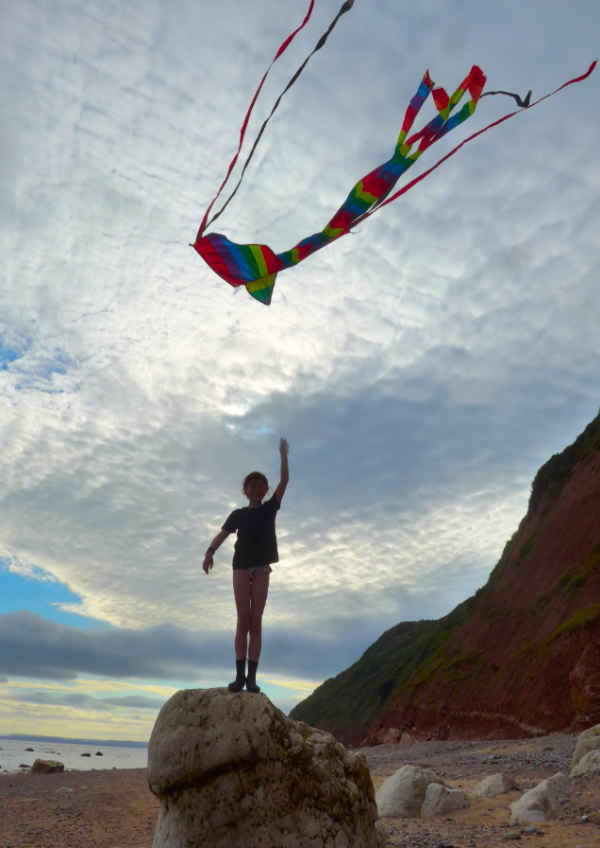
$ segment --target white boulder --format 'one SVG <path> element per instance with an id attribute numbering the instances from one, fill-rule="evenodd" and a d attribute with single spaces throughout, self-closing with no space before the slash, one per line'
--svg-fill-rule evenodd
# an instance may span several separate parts
<path id="1" fill-rule="evenodd" d="M 493 797 L 507 793 L 520 788 L 513 779 L 501 773 L 496 773 L 485 778 L 476 785 L 473 791 L 474 796 Z"/>
<path id="2" fill-rule="evenodd" d="M 428 784 L 435 783 L 445 786 L 444 781 L 431 770 L 412 765 L 405 765 L 388 778 L 377 791 L 376 800 L 379 815 L 383 817 L 398 817 L 407 818 L 420 816 Z"/>
<path id="3" fill-rule="evenodd" d="M 589 752 L 595 750 L 600 750 L 600 723 L 589 728 L 578 736 L 574 753 L 572 759 L 571 764 L 572 770 L 576 767 L 579 761 Z"/>
<path id="4" fill-rule="evenodd" d="M 516 801 L 510 805 L 511 815 L 509 824 L 534 824 L 546 821 L 556 815 L 561 805 L 568 801 L 570 794 L 570 785 L 569 778 L 563 773 L 559 772 L 550 778 L 546 779 L 530 790 L 526 792 Z"/>
<path id="5" fill-rule="evenodd" d="M 452 812 L 469 807 L 469 802 L 466 795 L 461 789 L 448 787 L 439 783 L 430 783 L 427 787 L 423 803 L 421 809 L 421 817 L 429 817 L 439 815 L 446 815 Z"/>
<path id="6" fill-rule="evenodd" d="M 570 775 L 572 777 L 576 777 L 600 772 L 600 750 L 591 750 L 582 756 L 571 770 Z"/>

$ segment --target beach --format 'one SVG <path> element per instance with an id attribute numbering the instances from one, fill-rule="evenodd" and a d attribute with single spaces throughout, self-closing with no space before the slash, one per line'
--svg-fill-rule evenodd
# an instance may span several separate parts
<path id="1" fill-rule="evenodd" d="M 43 774 L 21 773 L 0 775 L 0 848 L 112 848 L 151 848 L 158 811 L 159 802 L 149 791 L 146 778 L 146 769 L 112 769 Z"/>
<path id="2" fill-rule="evenodd" d="M 380 825 L 385 835 L 387 848 L 498 848 L 516 843 L 532 848 L 597 848 L 600 844 L 600 774 L 572 781 L 572 797 L 556 819 L 533 827 L 509 826 L 508 804 L 543 779 L 561 771 L 568 772 L 576 737 L 572 734 L 553 734 L 535 739 L 519 740 L 420 742 L 410 745 L 382 745 L 363 749 L 376 787 L 403 765 L 411 763 L 430 767 L 451 786 L 460 787 L 469 794 L 471 806 L 447 816 L 429 819 L 383 819 Z M 159 803 L 148 789 L 145 769 L 114 769 L 110 770 L 75 771 L 45 775 L 22 773 L 0 775 L 0 848 L 151 848 Z M 498 772 L 509 774 L 521 789 L 496 798 L 475 798 L 470 793 L 480 779 Z"/>

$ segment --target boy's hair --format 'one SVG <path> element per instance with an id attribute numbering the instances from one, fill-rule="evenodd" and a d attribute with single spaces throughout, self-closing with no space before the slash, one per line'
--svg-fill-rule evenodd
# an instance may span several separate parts
<path id="1" fill-rule="evenodd" d="M 263 481 L 267 489 L 269 488 L 268 480 L 266 476 L 262 473 L 258 471 L 251 472 L 244 478 L 242 490 L 245 494 L 247 485 L 251 480 L 255 479 L 259 479 Z"/>

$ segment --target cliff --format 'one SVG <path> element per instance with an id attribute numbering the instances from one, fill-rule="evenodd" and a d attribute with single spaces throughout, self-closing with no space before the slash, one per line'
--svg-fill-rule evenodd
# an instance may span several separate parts
<path id="1" fill-rule="evenodd" d="M 381 742 L 386 729 L 395 728 L 423 738 L 516 737 L 584 727 L 600 721 L 600 413 L 573 444 L 541 466 L 533 482 L 527 514 L 504 550 L 486 585 L 440 620 L 401 623 L 384 633 L 354 665 L 321 685 L 289 715 L 328 730 L 348 744 Z"/>

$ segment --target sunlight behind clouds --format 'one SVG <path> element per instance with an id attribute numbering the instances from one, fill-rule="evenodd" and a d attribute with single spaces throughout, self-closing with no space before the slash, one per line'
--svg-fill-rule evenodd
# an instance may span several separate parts
<path id="1" fill-rule="evenodd" d="M 405 619 L 441 616 L 481 586 L 526 509 L 530 482 L 540 464 L 575 438 L 597 411 L 598 161 L 597 74 L 476 140 L 410 192 L 342 239 L 278 278 L 271 307 L 264 307 L 212 274 L 189 245 L 234 152 L 243 115 L 268 62 L 300 14 L 297 2 L 267 0 L 260 15 L 237 1 L 182 3 L 176 16 L 163 0 L 138 0 L 115 15 L 93 4 L 40 6 L 27 0 L 6 9 L 0 41 L 4 127 L 0 160 L 0 234 L 4 286 L 0 286 L 0 469 L 0 562 L 9 562 L 10 576 L 66 587 L 47 608 L 81 617 L 102 634 L 74 659 L 66 649 L 78 627 L 59 631 L 63 654 L 47 658 L 46 672 L 59 678 L 87 674 L 72 692 L 98 699 L 100 677 L 134 695 L 140 678 L 179 686 L 228 681 L 235 618 L 230 569 L 232 539 L 221 548 L 210 578 L 200 570 L 204 550 L 232 509 L 242 504 L 241 481 L 249 470 L 260 467 L 277 486 L 279 436 L 290 439 L 291 481 L 277 520 L 281 560 L 274 569 L 265 622 L 264 678 L 286 705 L 352 662 L 387 628 Z M 267 242 L 279 251 L 323 226 L 357 179 L 391 154 L 406 105 L 427 66 L 438 83 L 452 89 L 475 61 L 485 67 L 492 87 L 541 94 L 587 68 L 596 51 L 597 3 L 549 7 L 538 2 L 471 9 L 467 18 L 446 2 L 403 8 L 383 0 L 376 10 L 357 3 L 282 102 L 231 206 L 215 224 L 234 240 Z M 313 22 L 273 70 L 248 126 L 252 140 L 275 98 L 338 9 L 335 0 L 317 2 Z M 27 692 L 44 692 L 44 667 L 35 660 L 56 621 L 43 618 L 27 632 L 21 596 L 1 619 L 5 639 L 26 653 Z M 463 134 L 443 140 L 415 166 L 414 175 L 513 105 L 491 96 L 481 102 Z M 96 728 L 96 715 L 56 702 L 28 702 L 28 726 L 64 728 L 69 719 Z M 111 733 L 129 725 L 142 736 L 147 723 L 121 704 Z M 3 700 L 3 726 L 15 719 L 17 707 Z"/>

